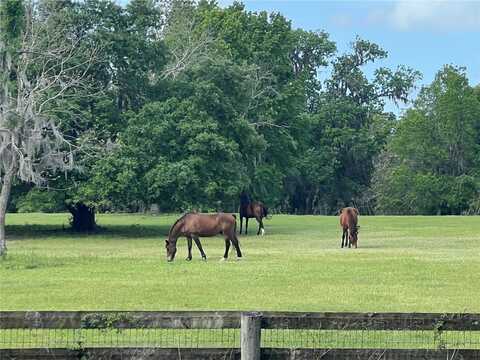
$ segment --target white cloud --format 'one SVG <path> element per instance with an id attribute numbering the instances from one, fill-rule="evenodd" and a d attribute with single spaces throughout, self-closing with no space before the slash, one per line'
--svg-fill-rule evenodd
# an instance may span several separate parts
<path id="1" fill-rule="evenodd" d="M 369 18 L 370 22 L 384 22 L 398 30 L 410 30 L 425 29 L 445 31 L 466 30 L 480 30 L 480 1 L 432 1 L 423 0 L 419 1 L 398 1 L 392 4 L 391 8 L 387 11 L 375 11 L 370 14 Z"/>

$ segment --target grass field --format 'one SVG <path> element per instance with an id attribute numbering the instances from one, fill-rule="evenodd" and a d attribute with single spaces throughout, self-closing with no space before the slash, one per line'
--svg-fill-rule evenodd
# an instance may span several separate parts
<path id="1" fill-rule="evenodd" d="M 62 226 L 68 227 L 68 214 L 12 214 L 7 216 L 9 245 L 8 257 L 0 261 L 0 310 L 254 310 L 325 311 L 478 312 L 480 308 L 480 217 L 360 217 L 359 249 L 340 249 L 340 233 L 337 217 L 276 215 L 266 223 L 266 237 L 255 237 L 256 222 L 250 224 L 251 235 L 239 237 L 245 258 L 237 262 L 232 251 L 229 262 L 220 263 L 225 244 L 221 238 L 201 239 L 208 258 L 207 262 L 202 261 L 194 246 L 194 261 L 186 263 L 186 240 L 180 238 L 176 261 L 168 264 L 165 259 L 164 237 L 176 216 L 100 215 L 97 220 L 103 231 L 92 235 L 79 235 L 63 230 Z"/>

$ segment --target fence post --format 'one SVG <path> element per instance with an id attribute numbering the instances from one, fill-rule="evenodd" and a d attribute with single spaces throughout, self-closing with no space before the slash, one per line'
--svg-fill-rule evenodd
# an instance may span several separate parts
<path id="1" fill-rule="evenodd" d="M 241 313 L 241 360 L 260 360 L 261 350 L 260 352 L 261 342 L 261 314 L 257 313 Z"/>

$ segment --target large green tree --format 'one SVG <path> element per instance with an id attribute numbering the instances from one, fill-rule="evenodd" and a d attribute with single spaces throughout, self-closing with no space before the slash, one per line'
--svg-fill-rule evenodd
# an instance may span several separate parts
<path id="1" fill-rule="evenodd" d="M 310 97 L 320 88 L 316 75 L 318 67 L 326 64 L 335 47 L 326 34 L 293 30 L 289 22 L 279 14 L 249 13 L 238 3 L 224 9 L 211 2 L 202 1 L 197 5 L 187 1 L 172 2 L 168 8 L 164 30 L 167 53 L 167 64 L 158 77 L 152 77 L 156 93 L 142 109 L 128 114 L 128 126 L 119 140 L 119 147 L 110 160 L 105 160 L 96 172 L 93 188 L 104 188 L 98 202 L 120 205 L 117 200 L 121 200 L 125 207 L 136 201 L 145 206 L 155 203 L 166 209 L 193 208 L 234 210 L 239 191 L 248 187 L 256 196 L 273 205 L 282 202 L 284 182 L 289 172 L 293 171 L 303 131 L 301 114 L 310 106 Z M 129 192 L 123 191 L 128 183 L 137 185 L 129 187 Z M 117 164 L 114 170 L 109 164 Z"/>
<path id="2" fill-rule="evenodd" d="M 385 213 L 412 214 L 460 214 L 478 206 L 480 186 L 480 101 L 474 89 L 469 85 L 465 69 L 446 65 L 436 76 L 432 84 L 422 89 L 412 109 L 408 110 L 402 118 L 385 154 L 379 160 L 375 186 L 379 211 Z"/>
<path id="3" fill-rule="evenodd" d="M 269 14 L 265 12 L 255 13 L 246 12 L 243 5 L 237 3 L 225 9 L 205 4 L 200 6 L 203 27 L 215 33 L 218 45 L 232 61 L 240 65 L 248 64 L 251 70 L 247 74 L 247 93 L 243 94 L 246 101 L 242 101 L 243 107 L 239 113 L 265 141 L 264 151 L 258 151 L 251 157 L 244 157 L 249 181 L 246 185 L 255 196 L 274 206 L 279 206 L 285 199 L 285 184 L 287 179 L 298 172 L 297 166 L 305 130 L 302 115 L 313 103 L 320 86 L 317 75 L 319 70 L 327 65 L 328 60 L 335 50 L 335 45 L 324 32 L 309 32 L 299 29 L 292 29 L 290 22 L 281 15 L 276 13 Z"/>
<path id="4" fill-rule="evenodd" d="M 158 77 L 166 62 L 164 42 L 160 33 L 164 20 L 164 9 L 152 0 L 132 0 L 124 8 L 112 1 L 102 0 L 93 0 L 82 3 L 70 3 L 61 5 L 64 9 L 68 9 L 70 16 L 64 21 L 76 27 L 82 34 L 88 34 L 89 42 L 99 49 L 98 61 L 90 71 L 91 78 L 95 80 L 95 95 L 78 101 L 66 101 L 64 107 L 76 110 L 72 117 L 72 112 L 64 114 L 63 121 L 69 124 L 73 139 L 86 131 L 94 132 L 97 145 L 87 153 L 79 154 L 77 161 L 80 167 L 66 178 L 57 178 L 55 182 L 50 182 L 53 188 L 62 189 L 63 200 L 66 207 L 72 214 L 72 227 L 78 231 L 90 231 L 95 229 L 95 211 L 99 204 L 97 194 L 101 189 L 92 188 L 90 179 L 94 177 L 97 162 L 108 156 L 119 136 L 127 125 L 127 112 L 138 110 L 158 95 L 158 84 L 151 79 Z"/>
<path id="5" fill-rule="evenodd" d="M 395 71 L 381 67 L 375 70 L 373 78 L 369 80 L 364 71 L 365 66 L 387 56 L 387 52 L 374 43 L 358 38 L 352 43 L 351 52 L 336 57 L 332 62 L 332 74 L 325 82 L 326 90 L 318 93 L 314 102 L 315 106 L 305 115 L 305 126 L 308 130 L 304 139 L 302 152 L 298 159 L 298 176 L 289 179 L 290 195 L 290 211 L 305 213 L 313 212 L 331 214 L 346 205 L 354 205 L 360 207 L 362 212 L 372 212 L 368 196 L 374 160 L 384 147 L 393 126 L 394 115 L 383 112 L 386 100 L 405 102 L 415 82 L 419 77 L 419 73 L 409 68 L 399 66 Z"/>

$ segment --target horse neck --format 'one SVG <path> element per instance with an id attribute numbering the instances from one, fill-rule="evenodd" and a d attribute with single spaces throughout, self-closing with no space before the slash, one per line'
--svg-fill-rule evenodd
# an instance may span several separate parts
<path id="1" fill-rule="evenodd" d="M 180 234 L 180 229 L 183 222 L 183 220 L 179 220 L 181 221 L 177 221 L 172 227 L 169 232 L 168 239 L 173 242 L 176 243 L 177 240 Z"/>
<path id="2" fill-rule="evenodd" d="M 240 197 L 240 202 L 242 206 L 245 206 L 251 203 L 251 201 L 248 195 L 246 194 L 242 194 Z"/>

